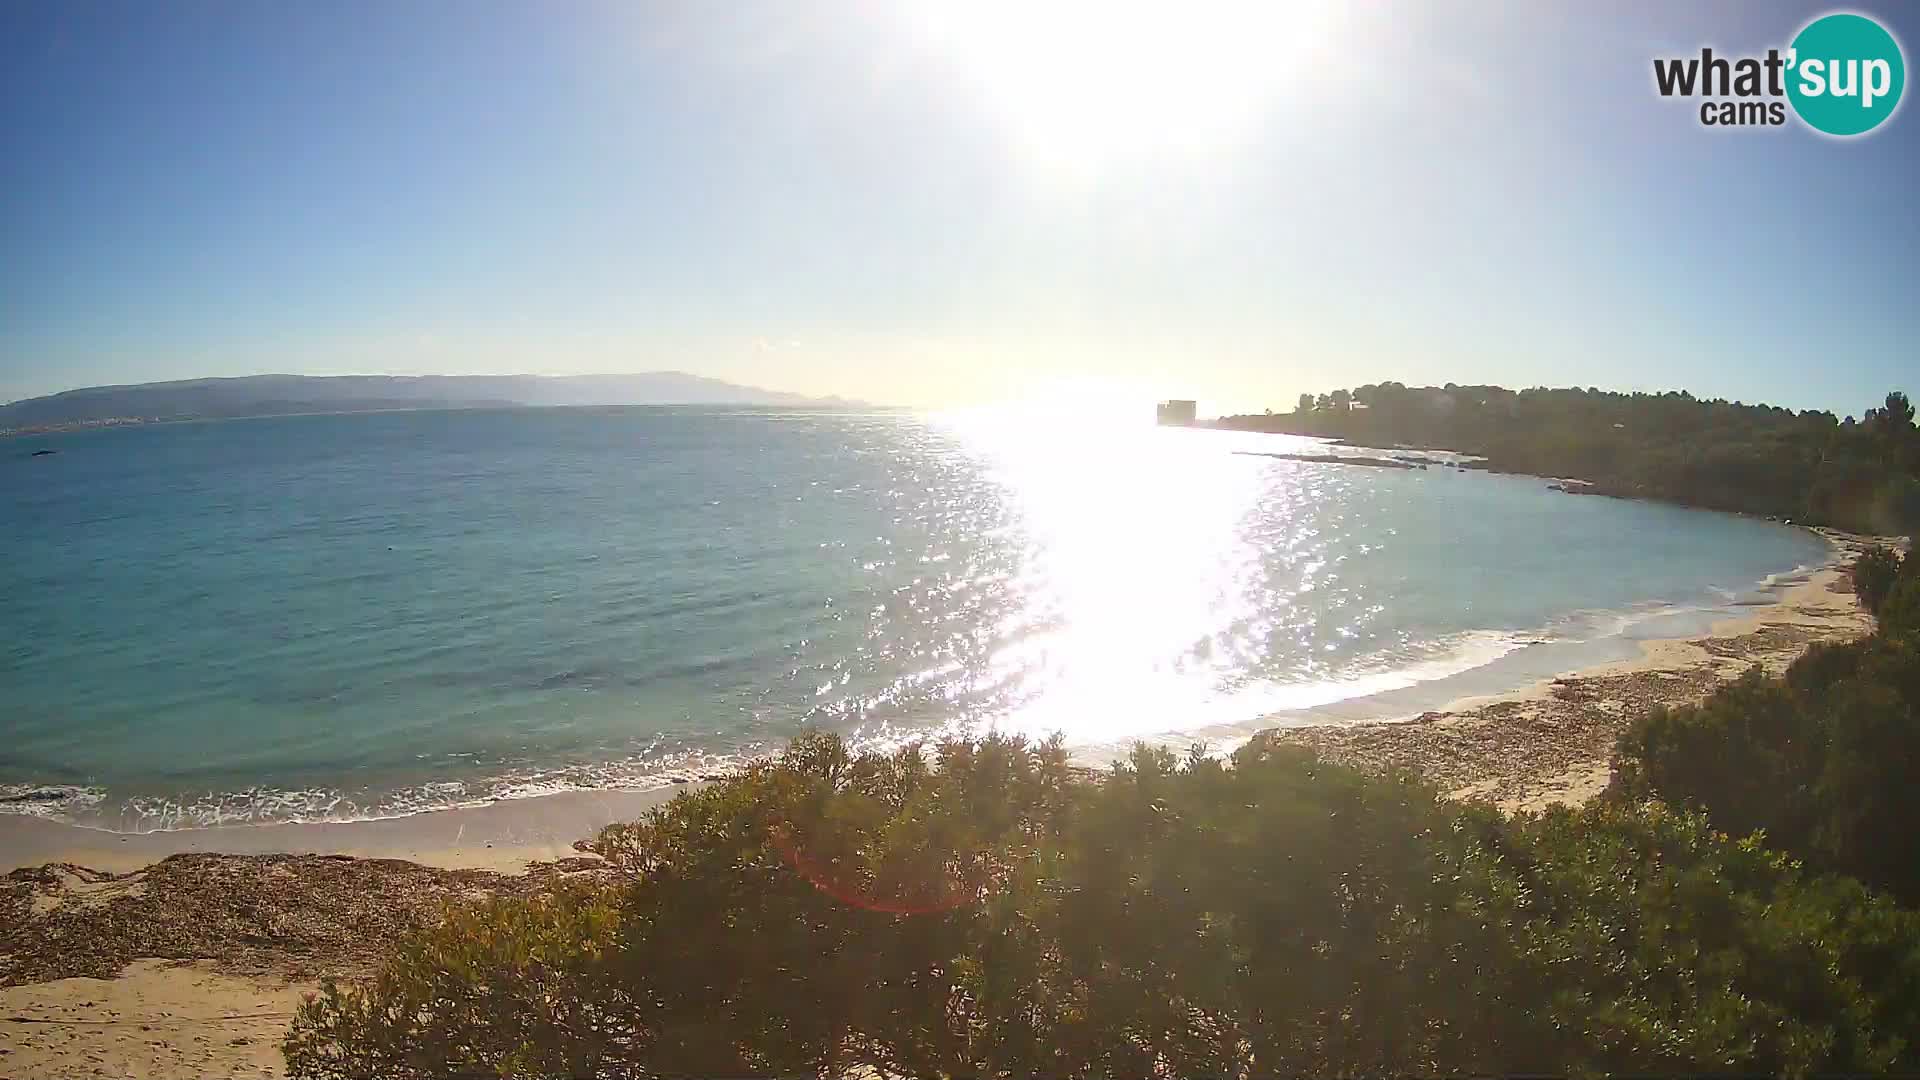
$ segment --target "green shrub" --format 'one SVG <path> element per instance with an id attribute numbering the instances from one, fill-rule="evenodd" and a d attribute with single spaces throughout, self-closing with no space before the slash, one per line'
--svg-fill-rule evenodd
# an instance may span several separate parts
<path id="1" fill-rule="evenodd" d="M 1584 1054 L 1577 1067 L 1607 1071 L 1797 1073 L 1909 1067 L 1920 1058 L 1912 1039 L 1920 1016 L 1920 917 L 1843 879 L 1807 880 L 1787 857 L 1764 848 L 1758 836 L 1736 841 L 1711 828 L 1703 816 L 1650 806 L 1628 807 L 1604 802 L 1517 823 L 1517 839 L 1530 863 L 1522 877 L 1524 902 L 1511 930 L 1553 975 L 1540 994 L 1556 1024 L 1581 1030 Z"/>
<path id="2" fill-rule="evenodd" d="M 1068 872 L 1061 949 L 1070 978 L 1053 992 L 1080 989 L 1088 1046 L 1106 1049 L 1071 1075 L 1237 1075 L 1748 1070 L 1770 1072 L 1889 1067 L 1914 1058 L 1906 1041 L 1920 978 L 1920 930 L 1910 915 L 1860 894 L 1844 908 L 1779 855 L 1712 831 L 1703 819 L 1653 807 L 1600 809 L 1504 823 L 1490 812 L 1441 802 L 1432 790 L 1402 778 L 1376 779 L 1324 765 L 1297 749 L 1242 752 L 1233 766 L 1140 754 L 1091 797 Z M 1870 968 L 1848 960 L 1849 947 L 1871 953 L 1873 920 L 1892 920 L 1903 947 Z"/>
<path id="3" fill-rule="evenodd" d="M 1920 573 L 1919 560 L 1910 557 L 1903 565 L 1908 568 L 1894 582 L 1878 613 L 1881 632 L 1885 635 L 1910 639 L 1920 635 Z"/>
<path id="4" fill-rule="evenodd" d="M 449 910 L 443 923 L 400 944 L 395 956 L 367 987 L 343 989 L 331 982 L 299 1009 L 283 1048 L 291 1076 L 427 1079 L 470 1070 L 507 1077 L 592 1076 L 604 1068 L 630 1060 L 636 1005 L 612 968 L 618 957 L 621 924 L 608 896 L 595 890 L 567 889 L 539 900 L 495 899 Z"/>
<path id="5" fill-rule="evenodd" d="M 1788 686 L 1804 695 L 1823 694 L 1842 682 L 1856 676 L 1864 659 L 1878 644 L 1877 638 L 1870 637 L 1854 641 L 1814 643 L 1790 665 L 1783 678 Z"/>
<path id="6" fill-rule="evenodd" d="M 610 827 L 597 844 L 614 869 L 604 886 L 461 910 L 404 944 L 389 967 L 363 988 L 328 988 L 300 1010 L 285 1047 L 294 1077 L 429 1076 L 461 1068 L 499 1075 L 842 1073 L 860 1067 L 909 1076 L 1259 1075 L 1360 1072 L 1862 1070 L 1920 1065 L 1903 1036 L 1920 1028 L 1920 932 L 1910 914 L 1845 883 L 1808 880 L 1783 857 L 1712 831 L 1700 816 L 1624 805 L 1506 822 L 1487 810 L 1447 803 L 1408 777 L 1372 777 L 1320 763 L 1304 751 L 1253 744 L 1225 763 L 1141 749 L 1098 781 L 1070 771 L 1058 746 L 997 739 L 855 758 L 833 737 L 807 737 L 781 760 L 676 800 L 641 823 Z"/>
<path id="7" fill-rule="evenodd" d="M 1852 875 L 1909 903 L 1920 903 L 1920 851 L 1911 832 L 1920 812 L 1920 640 L 1908 635 L 1882 633 L 1855 643 L 1812 647 L 1778 680 L 1752 673 L 1694 706 L 1658 709 L 1632 723 L 1616 744 L 1614 794 L 1631 799 L 1655 798 L 1704 811 L 1717 827 L 1739 835 L 1760 830 L 1771 843 L 1822 871 Z M 1886 612 L 1916 579 L 1904 574 Z"/>
<path id="8" fill-rule="evenodd" d="M 1756 669 L 1695 705 L 1657 707 L 1632 722 L 1616 743 L 1613 788 L 1630 799 L 1662 798 L 1676 805 L 1707 810 L 1716 826 L 1737 836 L 1763 830 L 1772 842 L 1791 851 L 1807 850 L 1817 813 L 1812 794 L 1825 757 L 1826 728 L 1809 713 L 1808 696 L 1794 689 L 1791 680 L 1768 679 Z M 1824 654 L 1796 665 L 1801 682 L 1830 677 L 1826 670 L 1845 665 L 1846 654 Z"/>
<path id="9" fill-rule="evenodd" d="M 1052 994 L 1071 994 L 1074 1039 L 1070 1075 L 1267 1075 L 1279 1073 L 1435 1072 L 1560 1063 L 1541 1043 L 1548 1030 L 1493 977 L 1473 989 L 1474 974 L 1527 967 L 1523 957 L 1511 955 L 1507 925 L 1514 885 L 1483 841 L 1499 825 L 1487 812 L 1441 803 L 1433 790 L 1402 777 L 1376 778 L 1319 763 L 1303 750 L 1255 747 L 1237 755 L 1234 765 L 1142 751 L 1089 793 L 1063 873 L 1059 944 L 1064 971 Z M 1528 1045 L 1503 1046 L 1502 1034 L 1521 1028 L 1534 1037 Z"/>
<path id="10" fill-rule="evenodd" d="M 455 917 L 406 946 L 395 965 L 367 990 L 328 990 L 300 1010 L 286 1046 L 290 1073 L 310 1078 L 434 1075 L 421 1057 L 506 1076 L 595 1075 L 592 1069 L 728 1075 L 836 1071 L 852 1061 L 878 1061 L 909 1072 L 925 1061 L 963 1058 L 981 988 L 992 972 L 959 977 L 980 942 L 1009 940 L 1020 928 L 1013 907 L 1063 814 L 1069 774 L 1058 746 L 998 739 L 941 746 L 933 768 L 918 751 L 854 758 L 831 736 L 798 739 L 784 758 L 677 800 L 642 823 L 610 827 L 596 843 L 618 875 L 585 909 L 609 919 L 573 945 L 584 961 L 539 938 L 555 910 L 506 904 Z M 462 1002 L 491 1001 L 505 1014 L 553 1007 L 526 999 L 521 964 L 550 965 L 593 979 L 589 1016 L 571 1042 L 516 1020 L 490 1022 Z M 465 988 L 456 994 L 433 981 L 436 963 Z M 556 987 L 551 995 L 570 1001 L 580 990 Z M 503 962 L 469 962 L 473 949 Z"/>
<path id="11" fill-rule="evenodd" d="M 1863 607 L 1877 616 L 1900 574 L 1903 560 L 1898 553 L 1884 547 L 1874 547 L 1861 554 L 1853 563 L 1850 572 L 1853 589 Z"/>
<path id="12" fill-rule="evenodd" d="M 1878 643 L 1864 654 L 1857 676 L 1836 685 L 1822 703 L 1822 719 L 1830 740 L 1815 791 L 1820 821 L 1810 860 L 1886 889 L 1910 903 L 1920 903 L 1920 845 L 1913 832 L 1920 821 L 1920 642 L 1910 637 Z"/>

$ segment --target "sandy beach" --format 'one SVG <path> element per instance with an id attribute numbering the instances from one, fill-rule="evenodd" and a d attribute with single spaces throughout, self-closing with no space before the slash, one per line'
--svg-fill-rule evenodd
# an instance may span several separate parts
<path id="1" fill-rule="evenodd" d="M 1750 613 L 1714 623 L 1703 636 L 1642 642 L 1640 656 L 1544 679 L 1518 691 L 1454 701 L 1443 708 L 1400 721 L 1270 729 L 1255 737 L 1312 747 L 1325 758 L 1361 768 L 1415 768 L 1454 798 L 1487 800 L 1509 812 L 1584 802 L 1607 787 L 1613 743 L 1631 719 L 1654 707 L 1695 701 L 1756 666 L 1777 675 L 1813 643 L 1851 640 L 1871 632 L 1872 618 L 1854 598 L 1845 568 L 1860 551 L 1875 544 L 1900 545 L 1902 541 L 1817 530 L 1835 546 L 1828 564 L 1784 585 L 1774 603 L 1754 607 Z"/>
<path id="2" fill-rule="evenodd" d="M 633 819 L 684 787 L 640 792 L 579 792 L 374 822 L 233 827 L 124 836 L 16 815 L 0 821 L 0 1036 L 0 1077 L 169 1075 L 270 1076 L 280 1072 L 279 1039 L 299 998 L 326 977 L 352 978 L 370 972 L 394 937 L 458 896 L 538 891 L 562 875 L 596 873 L 596 860 L 572 847 L 609 822 Z M 1652 706 L 1695 700 L 1755 665 L 1778 672 L 1814 642 L 1851 639 L 1870 630 L 1870 619 L 1854 601 L 1843 568 L 1867 539 L 1826 532 L 1835 557 L 1822 568 L 1781 584 L 1774 602 L 1714 625 L 1705 636 L 1643 642 L 1639 657 L 1548 678 L 1518 691 L 1468 700 L 1397 721 L 1274 727 L 1253 737 L 1312 746 L 1327 758 L 1367 768 L 1415 767 L 1455 797 L 1488 800 L 1509 811 L 1582 801 L 1607 786 L 1612 743 L 1629 719 Z"/>

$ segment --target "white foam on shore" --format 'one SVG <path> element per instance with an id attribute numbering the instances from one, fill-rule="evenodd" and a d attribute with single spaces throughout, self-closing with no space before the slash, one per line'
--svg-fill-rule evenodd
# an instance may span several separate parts
<path id="1" fill-rule="evenodd" d="M 1378 683 L 1348 682 L 1346 687 L 1364 692 L 1333 696 L 1299 708 L 1276 709 L 1249 720 L 1169 731 L 1105 745 L 1076 747 L 1071 757 L 1078 765 L 1099 766 L 1124 758 L 1136 741 L 1182 752 L 1196 747 L 1210 756 L 1225 757 L 1261 730 L 1280 726 L 1371 723 L 1411 718 L 1429 710 L 1448 708 L 1454 701 L 1512 693 L 1559 674 L 1576 672 L 1633 655 L 1646 641 L 1690 639 L 1711 633 L 1717 623 L 1755 615 L 1754 607 L 1779 603 L 1790 588 L 1807 584 L 1816 574 L 1841 568 L 1850 556 L 1847 548 L 1821 533 L 1832 547 L 1828 559 L 1768 575 L 1752 590 L 1738 593 L 1722 590 L 1723 603 L 1696 604 L 1653 601 L 1622 611 L 1579 611 L 1561 617 L 1537 633 L 1510 635 L 1515 647 L 1483 653 L 1482 662 L 1454 664 L 1445 659 L 1407 669 L 1405 674 L 1439 673 L 1430 679 L 1396 677 L 1402 672 L 1387 673 Z"/>
<path id="2" fill-rule="evenodd" d="M 1702 634 L 1714 622 L 1750 612 L 1753 605 L 1777 602 L 1786 589 L 1841 564 L 1847 553 L 1836 543 L 1828 560 L 1768 575 L 1744 592 L 1719 591 L 1720 604 L 1693 605 L 1653 602 L 1623 611 L 1574 611 L 1533 632 L 1467 631 L 1429 644 L 1429 656 L 1383 670 L 1319 682 L 1258 685 L 1174 710 L 1196 721 L 1177 730 L 1155 729 L 1149 721 L 1107 737 L 1068 738 L 1075 761 L 1094 765 L 1119 758 L 1136 742 L 1228 752 L 1256 729 L 1294 722 L 1311 710 L 1322 710 L 1311 722 L 1358 722 L 1420 711 L 1405 704 L 1416 699 L 1451 700 L 1461 679 L 1511 665 L 1514 686 L 1474 688 L 1477 693 L 1517 689 L 1539 678 L 1523 658 L 1544 647 L 1564 649 L 1639 641 L 1636 629 L 1677 621 L 1686 629 L 1656 628 L 1658 638 Z M 177 797 L 133 796 L 112 807 L 105 788 L 62 783 L 0 783 L 0 814 L 19 814 L 110 832 L 147 833 L 242 825 L 366 822 L 581 791 L 653 791 L 736 773 L 761 755 L 749 752 L 652 754 L 611 761 L 522 768 L 482 777 L 430 781 L 387 792 L 358 794 L 327 788 L 258 787 Z M 885 751 L 916 742 L 977 735 L 996 730 L 1045 738 L 1049 710 L 988 721 L 954 720 L 928 727 L 880 728 L 848 733 L 854 749 Z M 1142 717 L 1168 715 L 1168 702 L 1137 702 Z"/>
<path id="3" fill-rule="evenodd" d="M 0 813 L 18 813 L 104 831 L 132 833 L 168 832 L 231 826 L 294 824 L 338 824 L 384 820 L 579 791 L 652 791 L 718 777 L 740 769 L 752 758 L 727 754 L 687 754 L 593 764 L 524 769 L 476 779 L 431 781 L 368 797 L 326 788 L 291 789 L 263 786 L 228 792 L 210 791 L 198 796 L 132 796 L 115 808 L 107 808 L 105 789 L 39 784 L 0 785 Z"/>
<path id="4" fill-rule="evenodd" d="M 59 819 L 74 809 L 96 806 L 105 800 L 106 792 L 100 788 L 66 784 L 0 783 L 0 812 L 55 819 Z"/>

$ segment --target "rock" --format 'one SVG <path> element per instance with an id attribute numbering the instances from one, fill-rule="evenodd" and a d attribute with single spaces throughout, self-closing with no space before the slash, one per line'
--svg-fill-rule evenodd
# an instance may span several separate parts
<path id="1" fill-rule="evenodd" d="M 1406 460 L 1353 456 L 1303 454 L 1236 450 L 1233 454 L 1241 456 L 1257 456 L 1310 463 L 1347 465 L 1408 470 L 1425 467 L 1415 465 Z"/>
<path id="2" fill-rule="evenodd" d="M 43 448 L 33 452 L 30 456 L 37 457 L 54 455 L 59 452 L 53 449 Z"/>

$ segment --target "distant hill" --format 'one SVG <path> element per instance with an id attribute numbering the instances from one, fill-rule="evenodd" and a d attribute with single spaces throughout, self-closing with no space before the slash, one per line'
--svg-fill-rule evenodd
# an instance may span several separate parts
<path id="1" fill-rule="evenodd" d="M 765 390 L 678 371 L 617 375 L 540 376 L 328 376 L 264 375 L 83 388 L 0 405 L 0 430 L 78 424 L 117 418 L 172 419 L 230 418 L 295 413 L 490 407 L 697 404 L 764 406 L 853 406 L 861 403 Z"/>

